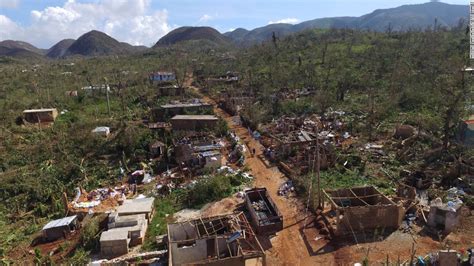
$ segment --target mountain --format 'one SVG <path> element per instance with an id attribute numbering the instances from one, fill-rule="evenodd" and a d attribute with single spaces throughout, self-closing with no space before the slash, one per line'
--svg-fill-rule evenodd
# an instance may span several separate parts
<path id="1" fill-rule="evenodd" d="M 45 50 L 41 49 L 38 48 L 26 42 L 20 41 L 9 40 L 5 40 L 0 42 L 0 46 L 3 47 L 15 50 L 19 50 L 19 49 L 28 51 L 39 54 L 44 54 Z"/>
<path id="2" fill-rule="evenodd" d="M 72 43 L 66 51 L 65 56 L 77 55 L 90 56 L 115 55 L 132 53 L 136 51 L 134 47 L 126 43 L 122 43 L 104 33 L 99 31 L 93 30 L 79 37 L 76 41 Z"/>
<path id="3" fill-rule="evenodd" d="M 374 10 L 374 12 L 360 17 L 358 24 L 358 28 L 365 29 L 370 29 L 380 31 L 386 30 L 389 25 L 395 30 L 408 30 L 412 28 L 423 29 L 434 25 L 436 18 L 438 26 L 453 27 L 457 25 L 460 19 L 465 19 L 466 22 L 469 21 L 469 6 L 465 5 L 454 5 L 438 2 L 430 2 L 430 3 L 411 5 L 406 5 L 395 8 Z"/>
<path id="4" fill-rule="evenodd" d="M 436 20 L 437 25 L 447 27 L 456 27 L 462 18 L 465 22 L 469 21 L 469 6 L 465 5 L 454 5 L 438 2 L 429 2 L 429 3 L 410 5 L 405 5 L 394 8 L 376 10 L 371 13 L 358 17 L 343 17 L 321 18 L 303 22 L 295 25 L 287 24 L 272 24 L 246 32 L 246 33 L 240 29 L 223 34 L 232 39 L 234 43 L 246 45 L 253 44 L 271 39 L 273 32 L 279 37 L 283 37 L 292 33 L 310 29 L 319 28 L 323 29 L 334 28 L 345 28 L 369 30 L 380 31 L 386 31 L 389 27 L 393 30 L 400 31 L 414 29 L 424 29 L 434 26 Z"/>
<path id="5" fill-rule="evenodd" d="M 3 46 L 0 45 L 0 56 L 6 56 L 18 58 L 27 59 L 39 59 L 43 58 L 43 55 L 27 50 L 19 48 L 10 48 Z"/>
<path id="6" fill-rule="evenodd" d="M 22 58 L 40 58 L 44 54 L 45 50 L 40 49 L 26 42 L 10 40 L 0 41 L 0 56 L 8 56 Z"/>
<path id="7" fill-rule="evenodd" d="M 148 47 L 142 45 L 136 46 L 129 44 L 125 42 L 121 42 L 121 43 L 125 49 L 129 50 L 131 52 L 142 52 L 148 49 Z"/>
<path id="8" fill-rule="evenodd" d="M 218 44 L 226 44 L 230 43 L 230 39 L 220 33 L 216 30 L 210 27 L 180 27 L 170 32 L 164 36 L 156 43 L 154 47 L 159 47 L 171 45 L 181 42 L 185 41 L 196 40 L 206 40 Z"/>
<path id="9" fill-rule="evenodd" d="M 236 40 L 241 40 L 249 31 L 245 29 L 241 28 L 238 28 L 234 30 L 229 32 L 224 33 L 223 35 L 235 41 Z"/>
<path id="10" fill-rule="evenodd" d="M 76 41 L 73 39 L 64 39 L 57 43 L 49 49 L 48 50 L 46 54 L 47 57 L 54 58 L 59 58 L 64 57 L 67 52 L 68 48 Z"/>

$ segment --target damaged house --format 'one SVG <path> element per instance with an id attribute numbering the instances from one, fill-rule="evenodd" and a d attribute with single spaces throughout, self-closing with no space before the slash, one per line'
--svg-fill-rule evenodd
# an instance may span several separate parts
<path id="1" fill-rule="evenodd" d="M 79 225 L 77 215 L 67 217 L 51 221 L 44 226 L 42 230 L 42 237 L 47 241 L 53 241 L 61 238 L 65 238 L 77 229 Z"/>
<path id="2" fill-rule="evenodd" d="M 193 168 L 212 168 L 216 169 L 222 166 L 222 157 L 221 150 L 223 149 L 223 145 L 216 139 L 209 138 L 195 139 L 185 138 L 175 143 L 174 151 L 176 162 L 182 166 Z"/>
<path id="3" fill-rule="evenodd" d="M 176 75 L 172 72 L 161 71 L 157 71 L 157 72 L 150 73 L 149 76 L 150 83 L 155 84 L 167 83 L 174 82 L 176 79 Z"/>
<path id="4" fill-rule="evenodd" d="M 228 90 L 221 92 L 219 102 L 219 106 L 227 112 L 232 115 L 236 115 L 248 105 L 254 103 L 256 100 L 255 95 L 251 90 L 247 90 L 241 89 L 237 91 L 233 90 Z"/>
<path id="5" fill-rule="evenodd" d="M 195 114 L 212 113 L 213 105 L 197 100 L 190 102 L 178 102 L 167 104 L 161 105 L 160 108 L 156 108 L 152 110 L 152 116 L 155 121 L 164 121 L 176 115 L 191 114 L 189 113 Z"/>
<path id="6" fill-rule="evenodd" d="M 217 125 L 218 119 L 216 116 L 212 115 L 177 115 L 170 119 L 173 130 L 180 130 L 195 131 L 207 129 L 213 129 Z"/>
<path id="7" fill-rule="evenodd" d="M 139 245 L 143 243 L 148 225 L 150 222 L 154 209 L 154 198 L 139 198 L 141 199 L 126 200 L 123 205 L 119 206 L 116 211 L 109 214 L 108 221 L 108 230 L 102 233 L 100 239 L 100 246 L 101 256 L 107 258 L 111 258 L 127 254 L 131 247 Z"/>
<path id="8" fill-rule="evenodd" d="M 116 212 L 110 214 L 108 218 L 108 230 L 102 233 L 100 239 L 100 249 L 102 257 L 111 258 L 127 254 L 129 252 L 129 248 L 143 243 L 148 225 L 144 214 L 121 216 Z"/>
<path id="9" fill-rule="evenodd" d="M 265 253 L 244 214 L 241 212 L 236 214 L 224 215 L 199 219 L 178 223 L 174 223 L 168 224 L 169 264 L 174 266 L 183 265 L 265 265 Z"/>
<path id="10" fill-rule="evenodd" d="M 305 174 L 314 170 L 317 166 L 316 159 L 317 151 L 316 147 L 319 146 L 319 155 L 320 169 L 327 169 L 333 166 L 336 161 L 336 155 L 335 150 L 338 146 L 344 149 L 351 146 L 354 137 L 345 131 L 346 127 L 343 118 L 344 112 L 334 112 L 326 114 L 322 117 L 314 115 L 306 117 L 290 117 L 284 116 L 266 125 L 262 129 L 262 136 L 260 139 L 262 144 L 265 148 L 265 156 L 274 162 L 278 162 L 285 173 L 291 176 Z"/>
<path id="11" fill-rule="evenodd" d="M 471 115 L 470 117 L 462 122 L 459 129 L 459 138 L 462 144 L 466 146 L 467 147 L 474 147 L 474 115 Z"/>
<path id="12" fill-rule="evenodd" d="M 180 96 L 184 94 L 184 88 L 180 86 L 176 85 L 176 75 L 171 72 L 167 72 L 160 71 L 154 72 L 149 74 L 149 80 L 151 84 L 156 86 L 157 92 L 157 97 L 168 96 Z"/>
<path id="13" fill-rule="evenodd" d="M 227 71 L 226 74 L 216 77 L 211 77 L 206 79 L 207 84 L 209 87 L 221 85 L 229 85 L 238 83 L 239 79 L 238 74 L 237 72 Z"/>
<path id="14" fill-rule="evenodd" d="M 164 85 L 156 88 L 158 97 L 169 96 L 182 96 L 184 93 L 186 88 L 175 85 L 171 85 L 165 86 Z"/>
<path id="15" fill-rule="evenodd" d="M 255 189 L 245 190 L 245 204 L 248 211 L 250 215 L 251 222 L 255 229 L 258 234 L 270 234 L 274 233 L 283 229 L 283 216 L 282 216 L 273 200 L 271 198 L 266 188 L 253 188 Z"/>
<path id="16" fill-rule="evenodd" d="M 283 167 L 289 169 L 297 175 L 304 174 L 316 169 L 316 146 L 318 139 L 315 133 L 303 130 L 296 131 L 292 131 L 285 134 L 270 135 L 267 144 L 270 150 L 268 154 L 271 160 L 281 162 Z M 335 161 L 335 153 L 333 147 L 330 143 L 319 144 L 319 149 L 320 169 L 326 169 L 333 165 Z M 324 141 L 319 140 L 320 143 Z"/>
<path id="17" fill-rule="evenodd" d="M 47 108 L 45 109 L 36 109 L 24 110 L 23 113 L 23 118 L 25 122 L 33 124 L 52 124 L 56 119 L 58 115 L 58 113 L 57 109 L 53 108 Z"/>
<path id="18" fill-rule="evenodd" d="M 86 86 L 81 88 L 82 91 L 93 93 L 96 92 L 101 92 L 99 93 L 106 92 L 111 92 L 111 89 L 109 85 L 107 84 L 103 84 L 99 85 L 92 85 Z"/>
<path id="19" fill-rule="evenodd" d="M 405 215 L 405 211 L 403 207 L 397 204 L 382 194 L 372 185 L 367 187 L 359 187 L 334 190 L 323 190 L 324 195 L 328 200 L 333 214 L 329 218 L 331 226 L 330 231 L 336 236 L 353 234 L 356 232 L 372 232 L 377 229 L 397 229 L 400 225 Z"/>

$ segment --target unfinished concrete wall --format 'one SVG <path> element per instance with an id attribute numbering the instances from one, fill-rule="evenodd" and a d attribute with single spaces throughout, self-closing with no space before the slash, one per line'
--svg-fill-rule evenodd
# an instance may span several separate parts
<path id="1" fill-rule="evenodd" d="M 178 119 L 172 118 L 170 121 L 172 125 L 173 130 L 189 130 L 193 131 L 194 130 L 213 129 L 217 125 L 218 119 L 210 118 L 212 119 L 204 119 L 206 118 L 196 119 L 191 118 L 189 119 Z"/>
<path id="2" fill-rule="evenodd" d="M 170 237 L 170 241 L 179 241 L 198 238 L 197 237 L 195 226 L 190 223 L 185 223 L 183 224 L 169 224 L 168 226 L 168 230 Z"/>
<path id="3" fill-rule="evenodd" d="M 128 253 L 129 251 L 129 244 L 130 240 L 128 238 L 124 237 L 125 238 L 115 239 L 101 239 L 100 242 L 100 248 L 101 256 L 102 256 L 106 258 L 110 258 L 120 256 Z"/>
<path id="4" fill-rule="evenodd" d="M 230 258 L 222 260 L 215 261 L 213 262 L 209 262 L 201 265 L 212 266 L 245 266 L 246 264 L 246 260 L 243 258 L 239 257 L 237 258 Z M 252 265 L 251 263 L 250 265 Z"/>
<path id="5" fill-rule="evenodd" d="M 353 231 L 366 231 L 374 230 L 377 228 L 393 229 L 398 228 L 403 218 L 403 208 L 396 205 L 390 206 L 358 206 L 345 208 L 338 210 L 339 213 L 342 217 L 337 224 L 336 233 L 338 235 L 350 234 Z"/>
<path id="6" fill-rule="evenodd" d="M 57 110 L 56 109 L 52 109 L 50 110 L 47 109 L 43 110 L 37 110 L 37 112 L 36 112 L 25 110 L 23 114 L 24 114 L 24 119 L 29 123 L 43 123 L 48 122 L 46 123 L 54 122 L 58 114 Z"/>
<path id="7" fill-rule="evenodd" d="M 206 259 L 207 257 L 207 246 L 206 239 L 199 239 L 201 240 L 192 241 L 185 243 L 184 242 L 179 244 L 177 243 L 170 243 L 170 254 L 173 254 L 172 261 L 172 265 L 183 265 L 194 262 Z"/>
<path id="8" fill-rule="evenodd" d="M 216 239 L 217 241 L 217 246 L 219 254 L 229 253 L 228 252 L 228 250 L 226 240 L 227 242 L 226 238 L 222 237 Z"/>
<path id="9" fill-rule="evenodd" d="M 43 234 L 44 238 L 48 241 L 52 241 L 57 239 L 65 237 L 72 232 L 68 225 L 63 225 L 65 226 L 51 228 L 44 230 L 43 229 Z"/>
<path id="10" fill-rule="evenodd" d="M 430 206 L 430 212 L 428 216 L 428 224 L 430 227 L 439 228 L 446 232 L 452 232 L 458 225 L 460 221 L 460 216 L 458 211 L 454 211 L 444 208 L 436 206 Z"/>

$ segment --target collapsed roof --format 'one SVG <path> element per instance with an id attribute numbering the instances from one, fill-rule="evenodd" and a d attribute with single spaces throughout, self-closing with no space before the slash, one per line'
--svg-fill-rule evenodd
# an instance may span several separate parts
<path id="1" fill-rule="evenodd" d="M 220 261 L 230 263 L 232 259 L 241 260 L 256 258 L 264 256 L 264 252 L 243 212 L 235 214 L 223 215 L 205 218 L 201 218 L 184 222 L 168 224 L 168 232 L 170 256 L 170 265 L 179 265 L 186 264 L 201 265 Z"/>

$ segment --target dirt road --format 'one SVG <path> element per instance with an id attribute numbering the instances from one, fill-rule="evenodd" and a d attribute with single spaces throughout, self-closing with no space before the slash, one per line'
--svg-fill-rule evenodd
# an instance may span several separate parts
<path id="1" fill-rule="evenodd" d="M 314 240 L 316 230 L 312 228 L 308 228 L 303 235 L 301 228 L 305 219 L 305 209 L 303 204 L 297 199 L 293 197 L 286 198 L 277 195 L 280 185 L 284 183 L 287 179 L 279 170 L 277 167 L 268 167 L 261 158 L 263 146 L 257 141 L 251 137 L 247 129 L 235 123 L 233 118 L 217 106 L 213 100 L 203 95 L 204 100 L 214 104 L 214 112 L 220 117 L 226 120 L 230 130 L 236 133 L 248 147 L 245 164 L 250 169 L 252 174 L 255 178 L 254 183 L 254 187 L 266 187 L 272 197 L 277 205 L 284 218 L 284 229 L 266 243 L 262 240 L 264 248 L 269 248 L 266 252 L 268 265 L 331 265 L 335 262 L 333 255 L 328 253 L 324 255 L 312 256 L 306 247 L 307 246 L 303 237 L 305 235 L 312 235 Z M 255 148 L 256 154 L 252 158 L 250 151 Z M 307 215 L 312 215 L 309 211 Z M 311 220 L 310 216 L 307 221 Z"/>
<path id="2" fill-rule="evenodd" d="M 261 243 L 266 251 L 267 265 L 352 265 L 356 262 L 361 262 L 368 255 L 369 262 L 383 264 L 387 258 L 393 263 L 397 261 L 407 262 L 410 257 L 412 243 L 416 244 L 416 255 L 424 255 L 442 248 L 440 243 L 425 235 L 411 234 L 396 231 L 386 238 L 368 241 L 364 243 L 356 243 L 352 240 L 345 241 L 341 240 L 331 242 L 324 239 L 314 227 L 308 225 L 303 231 L 305 220 L 307 226 L 314 217 L 311 212 L 306 212 L 303 200 L 295 197 L 282 197 L 277 195 L 279 187 L 288 179 L 275 167 L 269 167 L 262 159 L 262 145 L 251 137 L 247 129 L 235 123 L 237 117 L 232 117 L 218 107 L 214 101 L 208 97 L 203 96 L 204 100 L 213 104 L 215 114 L 227 121 L 230 130 L 236 133 L 248 147 L 248 151 L 255 149 L 257 155 L 253 156 L 247 151 L 245 163 L 255 178 L 254 187 L 266 187 L 279 209 L 284 218 L 284 228 L 269 240 L 262 238 Z M 462 238 L 463 233 L 452 233 L 451 237 L 457 240 L 451 242 L 454 248 L 465 248 L 473 243 L 472 229 L 461 241 L 455 238 Z M 230 199 L 223 199 L 225 207 L 229 209 Z"/>

